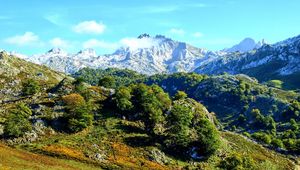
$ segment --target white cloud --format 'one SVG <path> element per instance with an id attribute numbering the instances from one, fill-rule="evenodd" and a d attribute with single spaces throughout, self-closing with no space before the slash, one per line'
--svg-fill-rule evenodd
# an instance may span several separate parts
<path id="1" fill-rule="evenodd" d="M 118 44 L 116 43 L 105 42 L 105 41 L 95 39 L 91 39 L 89 40 L 84 42 L 82 46 L 84 47 L 82 48 L 102 48 L 112 50 L 117 48 L 118 46 Z"/>
<path id="2" fill-rule="evenodd" d="M 67 48 L 71 47 L 70 46 L 70 42 L 69 42 L 58 37 L 51 39 L 49 42 L 52 47 Z"/>
<path id="3" fill-rule="evenodd" d="M 128 47 L 132 50 L 135 50 L 141 48 L 148 48 L 152 47 L 156 45 L 158 45 L 159 41 L 152 38 L 144 38 L 140 39 L 136 38 L 124 38 L 120 40 L 120 45 L 123 46 Z"/>
<path id="4" fill-rule="evenodd" d="M 196 32 L 192 34 L 194 35 L 193 36 L 197 38 L 202 37 L 204 35 L 200 32 Z"/>
<path id="5" fill-rule="evenodd" d="M 105 30 L 106 29 L 106 25 L 104 25 L 104 24 L 100 22 L 98 23 L 95 21 L 85 21 L 80 23 L 79 23 L 73 27 L 73 31 L 77 32 L 75 33 L 79 33 L 96 34 L 102 34 Z"/>
<path id="6" fill-rule="evenodd" d="M 183 36 L 185 33 L 186 32 L 182 29 L 173 28 L 169 30 L 169 33 L 176 35 Z"/>
<path id="7" fill-rule="evenodd" d="M 18 35 L 4 39 L 6 40 L 3 41 L 9 44 L 17 45 L 21 46 L 26 45 L 32 45 L 41 43 L 39 41 L 39 37 L 32 32 L 26 32 L 22 35 Z"/>

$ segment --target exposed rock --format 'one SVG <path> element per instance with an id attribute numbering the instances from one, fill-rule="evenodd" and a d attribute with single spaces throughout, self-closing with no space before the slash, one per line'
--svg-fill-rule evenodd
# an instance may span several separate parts
<path id="1" fill-rule="evenodd" d="M 170 163 L 171 159 L 170 161 L 170 158 L 166 157 L 166 156 L 163 152 L 156 148 L 151 148 L 149 151 L 149 156 L 148 154 L 149 158 L 147 158 L 151 161 L 154 161 L 158 163 L 163 165 L 166 164 Z"/>

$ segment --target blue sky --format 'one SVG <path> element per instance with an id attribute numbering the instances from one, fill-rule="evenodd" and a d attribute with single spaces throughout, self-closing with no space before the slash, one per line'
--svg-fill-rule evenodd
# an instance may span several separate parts
<path id="1" fill-rule="evenodd" d="M 113 0 L 86 0 L 82 1 L 68 0 L 53 0 L 49 1 L 43 0 L 0 0 L 1 4 L 0 17 L 0 49 L 4 49 L 8 51 L 14 51 L 28 55 L 45 52 L 53 47 L 59 47 L 72 52 L 76 52 L 84 48 L 95 48 L 98 54 L 109 53 L 113 52 L 118 46 L 126 44 L 135 37 L 143 33 L 148 33 L 152 35 L 162 34 L 173 39 L 186 42 L 195 46 L 212 50 L 217 50 L 232 46 L 246 37 L 251 37 L 258 41 L 264 38 L 267 42 L 272 43 L 300 34 L 300 0 L 294 0 L 184 0 L 150 0 L 133 0 L 129 1 Z"/>

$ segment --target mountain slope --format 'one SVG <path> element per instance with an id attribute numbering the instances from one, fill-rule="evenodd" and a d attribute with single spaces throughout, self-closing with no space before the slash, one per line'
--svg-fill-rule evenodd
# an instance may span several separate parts
<path id="1" fill-rule="evenodd" d="M 256 43 L 252 38 L 246 38 L 243 40 L 238 44 L 233 46 L 233 47 L 222 50 L 222 51 L 230 53 L 231 52 L 246 52 L 256 49 L 260 48 L 261 46 L 265 44 L 264 40 L 263 39 L 260 43 L 260 41 Z"/>
<path id="2" fill-rule="evenodd" d="M 45 65 L 55 70 L 72 74 L 84 67 L 97 68 L 125 68 L 137 71 L 137 72 L 145 74 L 152 74 L 165 72 L 170 73 L 182 71 L 185 72 L 190 72 L 199 66 L 202 62 L 210 60 L 210 59 L 221 55 L 221 53 L 208 51 L 203 49 L 197 48 L 183 42 L 178 42 L 160 35 L 151 38 L 148 34 L 144 34 L 135 39 L 131 40 L 129 44 L 121 47 L 112 54 L 109 55 L 97 56 L 92 49 L 87 49 L 75 54 L 69 54 L 59 49 L 53 49 L 42 55 L 36 55 L 26 58 L 30 61 L 39 64 Z"/>
<path id="3" fill-rule="evenodd" d="M 31 63 L 12 55 L 10 55 L 5 52 L 1 52 L 0 55 L 0 100 L 4 101 L 10 99 L 19 97 L 21 91 L 21 87 L 22 83 L 30 79 L 38 81 L 40 85 L 46 88 L 57 83 L 62 80 L 65 76 L 64 74 L 52 70 L 44 66 L 39 65 Z"/>
<path id="4" fill-rule="evenodd" d="M 44 155 L 32 153 L 23 150 L 11 148 L 3 144 L 0 144 L 0 169 L 42 169 L 46 170 L 50 169 L 63 170 L 69 170 L 88 169 L 86 170 L 93 169 L 100 169 L 91 165 L 84 163 L 72 160 L 68 160 L 60 159 Z"/>
<path id="5" fill-rule="evenodd" d="M 194 71 L 198 73 L 209 74 L 220 74 L 224 72 L 227 72 L 231 74 L 236 74 L 243 73 L 255 77 L 260 81 L 266 81 L 270 80 L 275 79 L 283 80 L 285 82 L 284 86 L 285 88 L 294 89 L 300 88 L 300 80 L 298 77 L 300 74 L 300 36 L 299 36 L 271 45 L 265 45 L 258 49 L 247 53 L 230 53 L 222 57 L 220 57 L 206 64 L 204 64 Z"/>

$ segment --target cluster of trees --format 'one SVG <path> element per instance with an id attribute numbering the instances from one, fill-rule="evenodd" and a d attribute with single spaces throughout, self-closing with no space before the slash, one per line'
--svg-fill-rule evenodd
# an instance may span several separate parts
<path id="1" fill-rule="evenodd" d="M 116 105 L 120 112 L 129 119 L 134 120 L 139 120 L 144 123 L 146 132 L 152 137 L 162 143 L 173 153 L 187 154 L 191 148 L 193 148 L 203 155 L 209 155 L 215 152 L 219 146 L 220 142 L 220 136 L 215 126 L 205 115 L 198 107 L 200 107 L 195 100 L 187 98 L 187 96 L 184 92 L 180 91 L 175 95 L 173 100 L 157 85 L 148 86 L 144 84 L 138 84 L 136 85 L 131 85 L 128 87 L 121 87 L 117 89 L 115 96 Z"/>
<path id="2" fill-rule="evenodd" d="M 102 69 L 98 69 L 84 68 L 80 70 L 73 75 L 75 78 L 79 78 L 79 77 L 83 78 L 85 82 L 87 82 L 92 85 L 95 85 L 102 84 L 101 81 L 99 83 L 99 78 L 102 79 L 104 79 L 104 77 L 109 77 L 113 78 L 115 83 L 114 83 L 116 87 L 119 87 L 123 85 L 127 85 L 138 82 L 142 82 L 146 77 L 147 76 L 138 73 L 134 71 L 126 69 L 108 68 L 104 70 Z"/>

